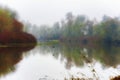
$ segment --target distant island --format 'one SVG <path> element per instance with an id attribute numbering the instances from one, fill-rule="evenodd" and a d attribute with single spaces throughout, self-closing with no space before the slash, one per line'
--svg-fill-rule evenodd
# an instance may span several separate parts
<path id="1" fill-rule="evenodd" d="M 13 12 L 9 9 L 4 8 L 0 8 L 0 46 L 14 46 L 19 45 L 26 46 L 26 44 L 31 44 L 33 45 L 37 43 L 35 42 L 37 42 L 35 37 L 32 35 L 23 31 L 24 27 L 24 25 L 18 20 L 15 12 Z"/>

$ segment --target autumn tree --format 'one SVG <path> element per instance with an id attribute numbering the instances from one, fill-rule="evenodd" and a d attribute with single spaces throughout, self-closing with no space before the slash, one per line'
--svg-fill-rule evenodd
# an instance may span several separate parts
<path id="1" fill-rule="evenodd" d="M 7 11 L 4 10 L 0 8 L 0 32 L 7 31 L 11 31 L 13 27 L 13 23 L 12 25 L 13 22 L 12 19 Z"/>
<path id="2" fill-rule="evenodd" d="M 6 9 L 0 8 L 0 44 L 7 45 L 15 43 L 15 44 L 18 43 L 36 43 L 36 41 L 35 37 L 30 34 L 29 34 L 25 32 L 23 32 L 23 26 L 24 28 L 23 24 L 24 23 L 22 23 L 17 19 L 16 14 L 8 9 Z"/>

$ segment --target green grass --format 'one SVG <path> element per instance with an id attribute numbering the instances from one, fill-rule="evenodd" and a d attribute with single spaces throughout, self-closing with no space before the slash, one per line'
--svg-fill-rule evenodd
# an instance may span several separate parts
<path id="1" fill-rule="evenodd" d="M 50 40 L 52 41 L 42 42 L 38 42 L 38 45 L 47 45 L 58 44 L 59 42 L 59 40 Z"/>

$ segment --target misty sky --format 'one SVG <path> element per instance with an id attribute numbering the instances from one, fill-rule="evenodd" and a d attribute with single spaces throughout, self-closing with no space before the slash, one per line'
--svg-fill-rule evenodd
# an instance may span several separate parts
<path id="1" fill-rule="evenodd" d="M 103 18 L 101 17 L 105 14 L 112 17 L 116 16 L 120 16 L 120 0 L 0 0 L 0 5 L 6 6 L 12 9 L 13 10 L 17 11 L 18 15 L 19 15 L 21 20 L 28 21 L 33 24 L 41 25 L 44 24 L 48 24 L 50 25 L 57 21 L 61 21 L 64 17 L 65 19 L 65 14 L 68 12 L 72 12 L 74 15 L 81 14 L 87 15 L 90 19 L 92 19 L 96 17 L 98 19 Z"/>

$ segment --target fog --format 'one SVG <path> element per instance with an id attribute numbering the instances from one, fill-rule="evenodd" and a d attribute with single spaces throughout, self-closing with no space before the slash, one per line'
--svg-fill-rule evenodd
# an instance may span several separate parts
<path id="1" fill-rule="evenodd" d="M 71 12 L 75 15 L 82 14 L 86 15 L 91 19 L 97 18 L 99 21 L 104 14 L 105 14 L 112 17 L 119 16 L 120 16 L 120 9 L 118 9 L 120 6 L 120 1 L 118 0 L 0 0 L 0 5 L 9 7 L 10 9 L 14 10 L 18 13 L 19 17 L 22 21 L 26 21 L 31 23 L 34 24 L 39 25 L 37 26 L 44 24 L 52 25 L 53 23 L 57 21 L 60 21 L 65 18 L 64 17 L 67 12 Z"/>

